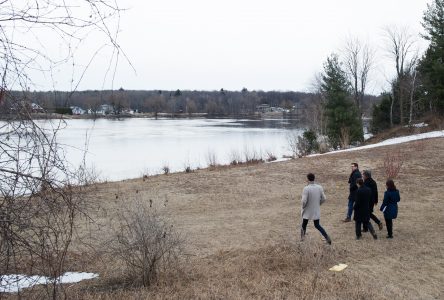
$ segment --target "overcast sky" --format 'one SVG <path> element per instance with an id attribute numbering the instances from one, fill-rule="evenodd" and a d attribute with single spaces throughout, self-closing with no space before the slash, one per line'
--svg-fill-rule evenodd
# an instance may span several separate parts
<path id="1" fill-rule="evenodd" d="M 392 75 L 394 66 L 385 57 L 384 26 L 408 26 L 413 33 L 421 31 L 421 19 L 428 0 L 374 0 L 370 1 L 356 0 L 312 0 L 308 1 L 288 0 L 228 0 L 220 1 L 198 0 L 133 0 L 119 2 L 129 9 L 121 15 L 120 44 L 136 70 L 136 74 L 124 60 L 120 60 L 114 83 L 114 88 L 135 89 L 159 89 L 218 90 L 222 88 L 229 90 L 239 90 L 245 87 L 251 90 L 287 90 L 308 91 L 315 73 L 320 71 L 328 55 L 340 50 L 348 36 L 355 36 L 372 44 L 377 51 L 378 60 L 371 77 L 372 81 L 369 92 L 375 94 L 387 86 L 386 79 Z M 88 72 L 78 89 L 102 89 L 103 75 L 106 66 L 107 58 L 100 58 Z M 57 89 L 70 89 L 60 77 Z M 418 36 L 418 45 L 424 47 L 425 43 Z M 109 83 L 103 87 L 110 88 Z"/>

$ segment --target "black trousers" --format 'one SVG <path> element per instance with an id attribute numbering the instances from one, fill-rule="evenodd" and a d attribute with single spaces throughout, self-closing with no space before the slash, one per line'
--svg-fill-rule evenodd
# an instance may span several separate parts
<path id="1" fill-rule="evenodd" d="M 328 236 L 326 232 L 320 224 L 319 218 L 318 220 L 313 220 L 315 228 L 324 236 L 324 238 L 328 239 Z M 309 220 L 307 219 L 303 219 L 302 228 L 305 235 L 307 225 Z"/>
<path id="2" fill-rule="evenodd" d="M 381 222 L 372 212 L 370 215 L 370 217 L 375 223 L 379 225 Z"/>
<path id="3" fill-rule="evenodd" d="M 393 235 L 393 220 L 391 219 L 385 219 L 386 226 L 387 228 L 388 236 L 392 237 Z"/>
<path id="4" fill-rule="evenodd" d="M 355 227 L 356 235 L 357 237 L 361 237 L 361 225 L 365 226 L 364 227 L 364 229 L 368 229 L 373 236 L 376 234 L 373 227 L 369 221 L 364 222 L 360 221 L 355 221 Z"/>
<path id="5" fill-rule="evenodd" d="M 373 213 L 372 214 L 371 212 L 370 217 L 378 226 L 381 222 Z M 366 231 L 369 229 L 366 227 L 366 224 L 363 224 L 363 228 L 365 232 Z"/>

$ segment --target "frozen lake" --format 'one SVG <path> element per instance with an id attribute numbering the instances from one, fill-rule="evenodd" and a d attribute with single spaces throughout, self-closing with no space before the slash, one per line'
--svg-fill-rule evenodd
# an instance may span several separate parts
<path id="1" fill-rule="evenodd" d="M 66 128 L 59 132 L 58 141 L 64 145 L 69 162 L 75 165 L 79 163 L 84 153 L 85 145 L 87 145 L 86 157 L 88 166 L 92 166 L 98 173 L 101 180 L 117 180 L 140 177 L 145 174 L 155 174 L 162 173 L 163 166 L 169 166 L 171 172 L 184 171 L 185 167 L 189 165 L 192 169 L 207 167 L 210 156 L 215 156 L 218 164 L 228 164 L 236 154 L 243 157 L 245 153 L 255 153 L 265 157 L 269 151 L 279 158 L 286 154 L 290 154 L 287 137 L 290 131 L 302 132 L 294 120 L 281 119 L 267 120 L 202 119 L 153 119 L 131 118 L 118 120 L 107 119 L 89 120 L 80 119 L 66 120 Z"/>

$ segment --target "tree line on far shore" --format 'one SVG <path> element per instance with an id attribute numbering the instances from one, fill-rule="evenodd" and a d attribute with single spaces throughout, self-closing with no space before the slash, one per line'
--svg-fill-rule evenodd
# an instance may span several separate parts
<path id="1" fill-rule="evenodd" d="M 111 108 L 109 113 L 118 115 L 128 110 L 132 110 L 142 113 L 151 113 L 155 115 L 161 113 L 174 114 L 187 114 L 192 115 L 198 113 L 213 116 L 232 116 L 251 115 L 258 111 L 258 106 L 265 104 L 270 107 L 279 107 L 285 110 L 291 110 L 306 111 L 317 94 L 309 92 L 283 91 L 251 91 L 245 88 L 239 91 L 231 91 L 223 89 L 216 91 L 166 90 L 126 90 L 122 88 L 118 90 L 91 90 L 70 92 L 56 91 L 38 91 L 30 92 L 14 91 L 15 98 L 23 98 L 30 102 L 36 103 L 47 112 L 69 112 L 69 107 L 78 106 L 93 114 L 99 111 L 101 106 L 105 104 Z M 371 105 L 378 102 L 379 97 L 365 94 L 364 101 L 364 109 L 370 114 Z"/>

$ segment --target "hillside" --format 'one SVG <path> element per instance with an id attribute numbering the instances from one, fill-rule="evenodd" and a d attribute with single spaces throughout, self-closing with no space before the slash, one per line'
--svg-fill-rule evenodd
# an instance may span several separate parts
<path id="1" fill-rule="evenodd" d="M 75 243 L 76 268 L 81 271 L 98 272 L 101 279 L 81 283 L 66 290 L 70 299 L 138 299 L 142 298 L 209 299 L 438 299 L 443 297 L 444 265 L 443 249 L 444 237 L 443 207 L 440 203 L 444 190 L 441 180 L 444 176 L 444 137 L 363 150 L 303 158 L 284 162 L 225 168 L 155 176 L 142 179 L 100 184 L 91 190 L 91 202 L 96 204 L 89 213 L 96 221 L 91 240 L 96 241 L 109 234 L 106 224 L 130 199 L 137 198 L 166 205 L 166 212 L 184 239 L 183 259 L 176 269 L 162 274 L 156 284 L 149 288 L 120 288 L 120 263 L 98 251 L 94 253 Z M 378 184 L 380 199 L 384 190 L 383 160 L 387 153 L 400 150 L 404 161 L 399 177 L 395 182 L 401 193 L 398 219 L 394 221 L 394 240 L 385 239 L 386 229 L 377 232 L 379 237 L 376 241 L 364 233 L 362 241 L 355 241 L 354 223 L 342 223 L 347 205 L 349 167 L 351 162 L 359 162 L 361 170 L 370 168 Z M 331 246 L 325 244 L 311 222 L 308 227 L 308 237 L 303 243 L 299 241 L 300 211 L 300 196 L 307 172 L 314 172 L 326 191 L 327 201 L 322 207 L 321 223 L 334 240 Z M 342 272 L 336 273 L 327 269 L 339 263 L 345 263 L 349 267 Z"/>

